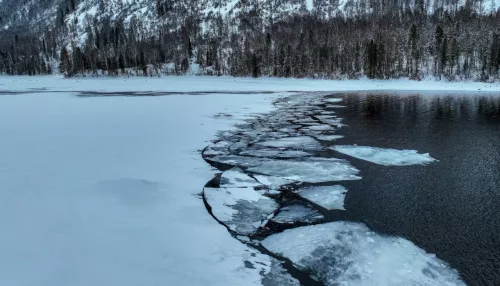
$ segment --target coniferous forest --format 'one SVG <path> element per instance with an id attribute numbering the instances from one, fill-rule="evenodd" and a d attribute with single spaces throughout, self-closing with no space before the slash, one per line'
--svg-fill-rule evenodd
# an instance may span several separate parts
<path id="1" fill-rule="evenodd" d="M 4 27 L 0 34 L 0 73 L 12 75 L 26 75 L 49 74 L 59 72 L 67 76 L 128 75 L 155 76 L 153 75 L 195 73 L 209 75 L 303 77 L 342 79 L 372 78 L 379 79 L 408 78 L 418 80 L 429 78 L 452 80 L 494 81 L 500 80 L 500 11 L 493 2 L 470 0 L 463 2 L 456 0 L 382 0 L 313 0 L 311 9 L 304 0 L 230 0 L 138 0 L 142 8 L 134 10 L 139 5 L 120 1 L 79 0 L 10 1 L 5 0 L 0 11 L 0 23 Z M 231 4 L 231 9 L 221 9 Z M 139 16 L 133 12 L 143 11 Z"/>

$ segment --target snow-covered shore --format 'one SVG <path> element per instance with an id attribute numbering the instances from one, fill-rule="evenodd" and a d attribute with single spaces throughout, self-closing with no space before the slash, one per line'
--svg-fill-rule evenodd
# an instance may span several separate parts
<path id="1" fill-rule="evenodd" d="M 115 92 L 137 91 L 188 92 L 260 91 L 267 92 L 292 91 L 365 91 L 369 90 L 388 91 L 435 91 L 456 92 L 460 91 L 469 92 L 473 91 L 490 92 L 500 92 L 500 83 L 462 82 L 431 81 L 393 80 L 326 80 L 304 79 L 274 78 L 244 78 L 197 76 L 170 76 L 145 78 L 141 77 L 121 78 L 111 78 L 107 77 L 99 78 L 75 78 L 65 79 L 60 76 L 37 76 L 33 77 L 0 77 L 0 90 L 21 91 L 34 91 L 46 88 L 50 90 L 65 91 L 86 91 Z"/>

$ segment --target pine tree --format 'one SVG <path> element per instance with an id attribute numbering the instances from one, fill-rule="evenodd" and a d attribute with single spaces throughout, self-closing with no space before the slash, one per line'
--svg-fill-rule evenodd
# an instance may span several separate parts
<path id="1" fill-rule="evenodd" d="M 60 54 L 60 60 L 59 69 L 61 73 L 62 74 L 66 76 L 71 76 L 72 66 L 69 54 L 65 46 L 62 47 Z"/>

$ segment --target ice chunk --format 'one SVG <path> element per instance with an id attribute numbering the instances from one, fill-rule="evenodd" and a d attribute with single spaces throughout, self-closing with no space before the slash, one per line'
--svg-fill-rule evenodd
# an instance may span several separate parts
<path id="1" fill-rule="evenodd" d="M 346 160 L 319 158 L 313 157 L 315 158 L 305 158 L 292 161 L 278 160 L 274 160 L 262 161 L 262 164 L 251 166 L 248 171 L 259 174 L 280 177 L 294 181 L 299 181 L 313 183 L 329 182 L 347 180 L 356 180 L 361 178 L 356 175 L 360 172 L 348 162 Z"/>
<path id="2" fill-rule="evenodd" d="M 229 153 L 229 151 L 228 149 L 230 145 L 230 143 L 226 141 L 220 141 L 218 142 L 208 146 L 203 152 L 203 156 L 211 156 L 224 155 Z"/>
<path id="3" fill-rule="evenodd" d="M 425 165 L 437 161 L 437 160 L 431 157 L 428 153 L 424 154 L 420 154 L 415 150 L 404 150 L 383 148 L 362 146 L 358 146 L 354 145 L 350 146 L 345 145 L 343 146 L 337 146 L 331 147 L 331 149 L 341 153 L 377 164 L 387 166 L 397 166 L 420 165 Z"/>
<path id="4" fill-rule="evenodd" d="M 339 135 L 318 135 L 314 136 L 317 140 L 324 141 L 334 141 L 342 138 L 345 136 Z"/>
<path id="5" fill-rule="evenodd" d="M 305 188 L 299 190 L 298 194 L 305 199 L 317 204 L 325 208 L 325 209 L 332 210 L 336 209 L 340 210 L 344 210 L 344 201 L 345 195 L 347 191 L 344 187 L 339 185 L 333 186 L 321 186 Z"/>
<path id="6" fill-rule="evenodd" d="M 457 285 L 466 285 L 460 279 L 458 273 L 434 255 L 427 253 L 409 241 L 401 238 L 379 235 L 371 231 L 364 224 L 345 222 L 334 222 L 326 224 L 296 228 L 272 235 L 263 241 L 262 245 L 270 251 L 288 258 L 299 267 L 308 270 L 326 285 L 338 285 L 361 286 L 367 285 L 378 286 L 397 286 L 406 285 L 410 286 Z"/>
<path id="7" fill-rule="evenodd" d="M 291 224 L 300 222 L 305 223 L 313 223 L 324 219 L 324 216 L 317 211 L 306 206 L 300 205 L 293 205 L 281 208 L 278 214 L 276 214 L 272 220 L 277 223 L 286 224 Z"/>
<path id="8" fill-rule="evenodd" d="M 265 159 L 260 158 L 248 157 L 232 155 L 228 155 L 226 156 L 220 156 L 209 158 L 206 159 L 209 161 L 233 166 L 242 167 L 247 167 L 260 165 Z"/>
<path id="9" fill-rule="evenodd" d="M 295 182 L 297 182 L 292 180 L 280 177 L 270 176 L 258 175 L 254 175 L 254 176 L 258 181 L 264 185 L 268 186 L 271 189 L 279 189 L 281 186 L 291 184 Z"/>
<path id="10" fill-rule="evenodd" d="M 329 125 L 313 125 L 315 126 L 310 126 L 309 129 L 313 131 L 328 131 L 335 130 L 334 128 Z"/>
<path id="11" fill-rule="evenodd" d="M 204 196 L 207 203 L 211 208 L 212 213 L 218 220 L 222 222 L 230 229 L 241 235 L 249 235 L 255 232 L 267 218 L 271 214 L 279 207 L 275 201 L 260 194 L 252 188 L 204 188 Z"/>
<path id="12" fill-rule="evenodd" d="M 288 137 L 270 141 L 266 141 L 255 143 L 258 145 L 267 147 L 282 148 L 288 148 L 308 150 L 317 150 L 321 149 L 321 145 L 313 138 L 308 136 L 298 136 L 296 137 Z"/>
<path id="13" fill-rule="evenodd" d="M 299 281 L 291 276 L 282 266 L 282 263 L 276 259 L 271 258 L 271 264 L 270 269 L 268 273 L 263 274 L 262 283 L 263 286 L 299 286 L 301 285 Z"/>
<path id="14" fill-rule="evenodd" d="M 236 167 L 236 168 L 223 172 L 220 179 L 220 187 L 253 187 L 262 186 L 262 184 L 261 184 L 251 177 L 245 174 L 241 169 Z"/>
<path id="15" fill-rule="evenodd" d="M 343 99 L 341 98 L 328 98 L 323 100 L 325 101 L 323 102 L 330 103 L 338 103 L 343 101 Z"/>
<path id="16" fill-rule="evenodd" d="M 341 127 L 345 126 L 342 122 L 343 119 L 341 118 L 334 118 L 332 119 L 321 119 L 320 121 L 325 124 L 328 124 L 334 126 Z"/>
<path id="17" fill-rule="evenodd" d="M 311 154 L 306 152 L 300 151 L 288 150 L 266 149 L 252 149 L 248 150 L 247 148 L 247 150 L 240 153 L 240 155 L 252 156 L 257 157 L 278 158 L 295 158 L 306 157 L 311 156 Z"/>

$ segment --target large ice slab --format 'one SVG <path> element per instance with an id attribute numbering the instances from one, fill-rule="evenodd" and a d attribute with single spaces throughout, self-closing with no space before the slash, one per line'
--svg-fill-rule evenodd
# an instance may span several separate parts
<path id="1" fill-rule="evenodd" d="M 262 185 L 253 178 L 244 173 L 240 168 L 235 167 L 233 169 L 223 172 L 220 179 L 220 187 L 255 187 L 260 186 Z"/>
<path id="2" fill-rule="evenodd" d="M 271 189 L 275 189 L 276 190 L 280 188 L 281 186 L 291 184 L 297 182 L 292 180 L 280 177 L 271 176 L 259 175 L 254 175 L 254 176 L 258 181 L 264 185 L 265 185 Z"/>
<path id="3" fill-rule="evenodd" d="M 263 241 L 262 245 L 270 251 L 288 258 L 297 266 L 310 271 L 322 282 L 326 285 L 373 286 L 424 286 L 443 285 L 447 286 L 456 285 L 466 285 L 460 279 L 458 273 L 434 255 L 427 253 L 409 241 L 401 238 L 379 235 L 371 231 L 364 224 L 345 222 L 335 222 L 331 223 L 304 227 L 288 230 L 282 233 L 272 235 Z"/>
<path id="4" fill-rule="evenodd" d="M 313 223 L 324 219 L 323 215 L 317 211 L 306 206 L 300 205 L 292 205 L 290 206 L 284 207 L 280 209 L 279 213 L 275 215 L 272 219 L 272 221 L 283 224 L 304 223 Z"/>
<path id="5" fill-rule="evenodd" d="M 301 285 L 299 281 L 291 276 L 283 267 L 281 262 L 274 258 L 270 258 L 271 262 L 270 268 L 266 274 L 265 271 L 262 275 L 262 280 L 261 282 L 263 286 L 299 286 Z"/>
<path id="6" fill-rule="evenodd" d="M 257 174 L 281 177 L 289 180 L 306 182 L 311 183 L 317 183 L 361 179 L 357 175 L 360 171 L 354 167 L 346 160 L 321 158 L 311 157 L 313 158 L 305 158 L 298 160 L 270 160 L 264 161 L 260 164 L 252 166 L 247 170 Z"/>
<path id="7" fill-rule="evenodd" d="M 298 194 L 303 198 L 317 204 L 322 207 L 329 210 L 333 210 L 335 209 L 340 210 L 344 210 L 344 202 L 345 196 L 347 189 L 342 186 L 338 185 L 332 186 L 321 186 L 304 188 L 299 190 Z"/>
<path id="8" fill-rule="evenodd" d="M 255 143 L 258 145 L 267 147 L 280 148 L 289 148 L 305 150 L 317 150 L 321 149 L 321 145 L 314 138 L 307 136 L 299 136 L 295 137 L 291 137 L 283 138 L 275 140 L 266 141 Z"/>
<path id="9" fill-rule="evenodd" d="M 328 98 L 323 100 L 325 101 L 323 102 L 330 103 L 338 103 L 343 101 L 343 99 L 341 98 Z"/>
<path id="10" fill-rule="evenodd" d="M 204 196 L 207 203 L 211 208 L 212 213 L 218 220 L 222 222 L 230 229 L 240 235 L 249 235 L 257 231 L 260 226 L 266 223 L 268 218 L 279 206 L 275 201 L 260 194 L 252 188 L 204 188 Z"/>
<path id="11" fill-rule="evenodd" d="M 415 150 L 404 150 L 374 147 L 350 145 L 344 145 L 338 146 L 331 147 L 331 149 L 341 153 L 377 164 L 387 166 L 398 166 L 421 165 L 425 165 L 437 161 L 437 160 L 431 157 L 428 153 L 424 154 L 420 154 Z"/>
<path id="12" fill-rule="evenodd" d="M 216 163 L 229 165 L 239 167 L 244 167 L 257 166 L 261 164 L 266 159 L 261 158 L 249 157 L 233 155 L 228 155 L 226 156 L 219 156 L 208 158 L 207 159 L 208 161 Z"/>
<path id="13" fill-rule="evenodd" d="M 203 152 L 203 156 L 214 156 L 228 154 L 229 152 L 228 148 L 229 150 L 230 143 L 226 141 L 220 141 L 218 142 L 208 146 Z"/>
<path id="14" fill-rule="evenodd" d="M 240 155 L 241 155 L 257 157 L 274 158 L 281 158 L 283 159 L 296 158 L 312 156 L 311 154 L 303 151 L 293 150 L 288 150 L 268 149 L 251 149 L 241 152 Z"/>
<path id="15" fill-rule="evenodd" d="M 340 139 L 341 139 L 345 136 L 339 135 L 315 135 L 314 137 L 319 140 L 322 141 L 334 141 Z"/>

